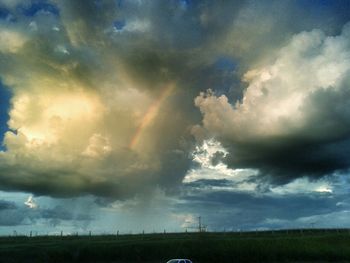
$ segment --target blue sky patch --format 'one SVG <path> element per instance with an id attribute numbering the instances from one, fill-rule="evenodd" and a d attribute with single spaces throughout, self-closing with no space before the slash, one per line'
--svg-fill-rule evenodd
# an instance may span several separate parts
<path id="1" fill-rule="evenodd" d="M 50 3 L 44 2 L 37 2 L 33 3 L 28 7 L 22 7 L 20 8 L 22 13 L 26 16 L 32 17 L 33 16 L 34 16 L 40 12 L 43 12 L 52 14 L 56 16 L 59 16 L 59 9 L 54 5 Z"/>
<path id="2" fill-rule="evenodd" d="M 8 112 L 10 107 L 10 103 L 11 95 L 12 95 L 9 89 L 3 85 L 1 81 L 0 82 L 0 142 L 0 150 L 4 150 L 4 148 L 2 145 L 4 134 L 8 129 L 7 122 L 9 118 Z"/>
<path id="3" fill-rule="evenodd" d="M 223 57 L 218 58 L 215 63 L 214 66 L 217 70 L 228 71 L 234 71 L 236 69 L 237 63 L 232 59 L 228 57 L 223 56 Z"/>
<path id="4" fill-rule="evenodd" d="M 324 12 L 332 12 L 336 14 L 338 18 L 349 19 L 350 17 L 350 1 L 340 1 L 318 0 L 299 0 L 295 2 L 300 6 L 300 7 L 309 12 L 311 13 L 309 14 L 315 16 L 319 16 L 323 15 L 324 17 Z"/>
<path id="5" fill-rule="evenodd" d="M 116 30 L 120 31 L 124 28 L 126 24 L 125 20 L 118 20 L 114 21 L 113 25 Z"/>
<path id="6" fill-rule="evenodd" d="M 179 0 L 179 3 L 182 8 L 187 9 L 191 3 L 191 1 L 189 0 Z"/>
<path id="7" fill-rule="evenodd" d="M 0 19 L 7 19 L 7 18 L 10 14 L 10 13 L 7 9 L 3 8 L 0 8 Z"/>
<path id="8" fill-rule="evenodd" d="M 10 11 L 5 8 L 1 8 L 0 6 L 0 20 L 5 20 L 9 22 L 15 22 L 16 20 L 16 19 Z"/>

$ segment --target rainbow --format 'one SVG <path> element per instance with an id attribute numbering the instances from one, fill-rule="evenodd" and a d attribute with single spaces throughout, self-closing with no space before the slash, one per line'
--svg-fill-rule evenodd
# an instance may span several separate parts
<path id="1" fill-rule="evenodd" d="M 168 98 L 171 94 L 175 87 L 175 85 L 173 84 L 169 84 L 161 93 L 159 97 L 149 106 L 140 123 L 136 130 L 136 131 L 131 140 L 129 144 L 129 148 L 134 150 L 142 134 L 145 129 L 151 122 L 156 116 L 158 113 L 159 109 L 166 98 Z"/>

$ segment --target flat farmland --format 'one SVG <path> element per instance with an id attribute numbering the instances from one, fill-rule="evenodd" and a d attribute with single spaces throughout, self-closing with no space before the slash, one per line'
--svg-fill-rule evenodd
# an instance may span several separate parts
<path id="1" fill-rule="evenodd" d="M 64 263 L 75 262 L 82 262 L 87 263 L 91 262 L 102 263 L 113 262 L 134 263 L 138 262 L 161 263 L 173 258 L 189 258 L 195 263 L 202 263 L 217 262 L 221 263 L 230 262 L 350 262 L 350 231 L 346 229 L 331 230 L 323 229 L 304 229 L 300 230 L 266 231 L 258 232 L 194 233 L 141 234 L 137 235 L 65 236 L 43 236 L 31 237 L 21 236 L 0 238 L 0 262 L 8 263 L 23 262 L 33 263 L 50 262 Z"/>

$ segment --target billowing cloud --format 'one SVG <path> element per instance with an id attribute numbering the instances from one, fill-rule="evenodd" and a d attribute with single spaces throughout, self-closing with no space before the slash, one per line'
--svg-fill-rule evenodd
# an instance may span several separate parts
<path id="1" fill-rule="evenodd" d="M 339 156 L 345 144 L 337 139 L 347 137 L 347 125 L 339 126 L 345 109 L 347 61 L 347 48 L 348 30 L 333 38 L 325 34 L 335 34 L 346 18 L 341 16 L 321 23 L 316 16 L 298 24 L 292 17 L 304 15 L 305 5 L 291 1 L 271 1 L 269 5 L 247 1 L 232 1 L 215 4 L 211 1 L 82 1 L 4 1 L 0 2 L 0 80 L 11 92 L 8 127 L 0 154 L 0 186 L 2 190 L 24 191 L 39 195 L 61 196 L 92 195 L 123 199 L 146 193 L 153 193 L 155 188 L 174 189 L 182 183 L 189 170 L 196 179 L 192 154 L 197 145 L 190 131 L 196 131 L 196 137 L 215 136 L 229 153 L 215 155 L 213 163 L 227 162 L 225 174 L 234 176 L 231 167 L 255 169 L 275 174 L 280 171 L 289 178 L 291 174 L 321 174 L 348 167 L 347 161 Z M 316 27 L 323 29 L 297 35 L 277 55 L 277 62 L 271 63 L 276 48 L 284 44 L 292 35 Z M 315 12 L 332 19 L 337 7 L 329 11 Z M 250 84 L 243 95 L 242 72 L 247 71 L 244 78 Z M 208 88 L 212 88 L 215 93 L 199 96 L 193 105 L 193 99 Z M 292 162 L 288 162 L 286 156 L 290 154 L 299 158 L 291 170 Z M 314 75 L 307 79 L 298 73 L 306 69 Z M 334 153 L 333 159 L 317 166 L 330 152 Z M 202 117 L 197 107 L 203 112 L 205 130 L 197 126 Z M 344 108 L 333 108 L 330 101 L 336 101 Z M 230 102 L 243 98 L 236 108 Z M 300 106 L 292 102 L 301 96 Z M 266 16 L 266 10 L 273 10 L 274 15 Z M 302 148 L 305 141 L 310 143 L 310 148 Z M 267 89 L 267 98 L 259 95 Z M 335 59 L 336 53 L 343 59 Z M 220 97 L 213 94 L 227 94 Z M 320 121 L 326 118 L 330 123 Z"/>
<path id="2" fill-rule="evenodd" d="M 4 45 L 0 47 L 2 56 L 7 62 L 0 65 L 0 69 L 3 83 L 13 91 L 8 123 L 9 131 L 5 134 L 3 143 L 7 150 L 0 153 L 2 188 L 6 190 L 15 189 L 41 194 L 64 196 L 88 194 L 118 198 L 130 197 L 137 193 L 150 191 L 159 185 L 167 187 L 180 182 L 190 163 L 188 156 L 190 142 L 189 121 L 184 110 L 178 110 L 177 102 L 183 95 L 174 77 L 162 77 L 162 71 L 167 72 L 167 65 L 160 65 L 147 62 L 143 56 L 145 49 L 140 41 L 135 48 L 129 48 L 125 38 L 134 31 L 139 42 L 143 37 L 144 30 L 139 30 L 143 20 L 135 23 L 136 17 L 126 21 L 126 33 L 119 37 L 108 31 L 118 18 L 118 8 L 115 3 L 101 3 L 101 12 L 96 12 L 96 3 L 83 1 L 74 3 L 66 1 L 58 3 L 58 7 L 52 8 L 45 4 L 26 7 L 37 11 L 23 21 L 10 25 L 15 29 L 5 34 Z M 155 78 L 151 83 L 142 83 L 149 78 L 137 71 L 136 64 L 143 61 L 148 65 L 141 66 L 140 70 L 152 70 Z M 132 60 L 123 56 L 133 56 L 134 51 L 140 55 L 140 61 L 133 66 Z M 58 8 L 63 16 L 58 16 L 56 12 L 48 12 Z M 153 59 L 154 52 L 150 51 L 149 59 Z M 104 10 L 111 10 L 107 15 Z M 127 52 L 120 50 L 127 47 Z M 25 41 L 19 37 L 26 36 Z M 29 29 L 24 34 L 24 28 Z"/>
<path id="3" fill-rule="evenodd" d="M 225 161 L 230 167 L 239 168 L 253 168 L 258 169 L 266 175 L 272 175 L 275 182 L 285 182 L 292 178 L 303 176 L 317 176 L 329 174 L 336 171 L 349 169 L 350 164 L 347 158 L 350 132 L 349 104 L 350 36 L 350 28 L 347 23 L 339 35 L 335 36 L 328 36 L 319 30 L 303 32 L 292 37 L 288 44 L 278 51 L 274 62 L 249 71 L 245 73 L 243 79 L 248 85 L 244 92 L 242 100 L 232 104 L 225 95 L 218 96 L 213 92 L 202 93 L 195 100 L 195 104 L 201 111 L 203 115 L 203 126 L 208 133 L 220 141 L 229 153 L 225 156 Z"/>

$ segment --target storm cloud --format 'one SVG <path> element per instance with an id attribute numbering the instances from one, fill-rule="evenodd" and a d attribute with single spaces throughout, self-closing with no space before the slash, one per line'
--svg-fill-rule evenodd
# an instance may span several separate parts
<path id="1" fill-rule="evenodd" d="M 210 135 L 218 139 L 229 152 L 224 159 L 225 163 L 234 168 L 256 168 L 264 175 L 270 176 L 273 181 L 279 183 L 285 183 L 292 179 L 303 176 L 323 176 L 338 171 L 346 171 L 350 164 L 347 157 L 349 153 L 349 112 L 350 106 L 348 101 L 350 82 L 349 76 L 350 64 L 350 38 L 349 24 L 346 24 L 340 34 L 335 36 L 328 36 L 320 30 L 299 33 L 291 38 L 290 42 L 278 51 L 274 62 L 246 72 L 242 79 L 248 83 L 242 99 L 232 104 L 225 95 L 217 96 L 214 92 L 210 91 L 203 93 L 195 99 L 195 103 L 203 113 L 203 126 Z"/>
<path id="2" fill-rule="evenodd" d="M 0 2 L 0 81 L 12 94 L 8 111 L 9 117 L 0 155 L 0 188 L 7 191 L 24 191 L 39 195 L 66 197 L 90 194 L 115 199 L 127 199 L 142 194 L 153 194 L 155 189 L 160 188 L 170 192 L 179 187 L 187 174 L 195 165 L 191 153 L 205 140 L 214 138 L 221 143 L 228 154 L 217 154 L 213 163 L 217 164 L 223 162 L 230 168 L 242 168 L 255 169 L 265 176 L 271 176 L 273 182 L 286 183 L 292 179 L 304 176 L 318 177 L 348 168 L 349 120 L 348 114 L 349 26 L 345 24 L 350 18 L 346 13 L 334 16 L 340 10 L 346 10 L 339 0 L 327 8 L 319 4 L 317 10 L 307 1 L 218 1 L 107 1 L 1 1 Z M 313 9 L 312 15 L 306 15 L 308 9 Z M 296 21 L 294 17 L 308 17 Z"/>
<path id="3" fill-rule="evenodd" d="M 26 226 L 35 228 L 37 226 L 41 224 L 49 225 L 54 227 L 59 226 L 66 223 L 78 222 L 81 228 L 89 225 L 93 218 L 88 211 L 84 211 L 84 209 L 80 208 L 73 210 L 69 208 L 69 204 L 61 201 L 61 204 L 54 205 L 52 208 L 46 205 L 42 207 L 40 206 L 30 208 L 30 207 L 12 201 L 0 200 L 0 227 L 17 226 Z"/>

